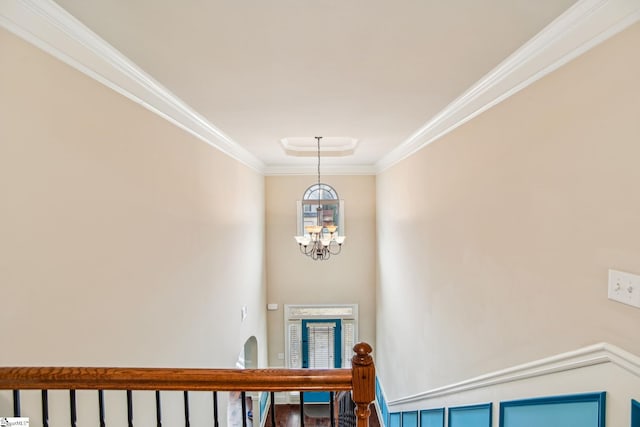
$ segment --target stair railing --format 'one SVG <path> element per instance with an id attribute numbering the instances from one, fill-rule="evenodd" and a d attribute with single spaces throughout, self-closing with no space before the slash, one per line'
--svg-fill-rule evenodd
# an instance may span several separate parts
<path id="1" fill-rule="evenodd" d="M 99 390 L 100 425 L 105 426 L 103 390 L 121 390 L 127 392 L 128 424 L 133 427 L 131 391 L 136 390 L 156 391 L 158 426 L 161 426 L 160 391 L 184 391 L 185 425 L 189 425 L 188 391 L 209 391 L 214 393 L 215 425 L 218 426 L 216 392 L 242 392 L 243 400 L 246 392 L 270 392 L 273 400 L 273 392 L 351 391 L 355 407 L 355 413 L 358 427 L 369 427 L 370 405 L 375 400 L 375 368 L 371 355 L 372 347 L 365 343 L 358 343 L 354 347 L 351 369 L 200 369 L 154 368 L 80 367 L 0 367 L 0 390 L 13 390 L 13 417 L 21 417 L 20 390 L 42 390 L 42 418 L 44 427 L 48 427 L 47 390 L 70 390 L 71 426 L 75 427 L 76 419 L 75 390 Z M 275 423 L 275 413 L 271 412 L 272 419 Z M 271 410 L 276 409 L 272 400 Z"/>

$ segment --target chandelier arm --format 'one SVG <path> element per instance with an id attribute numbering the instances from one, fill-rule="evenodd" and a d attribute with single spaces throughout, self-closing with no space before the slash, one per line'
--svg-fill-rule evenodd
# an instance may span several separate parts
<path id="1" fill-rule="evenodd" d="M 333 255 L 338 255 L 341 251 L 342 245 L 338 244 L 337 244 L 332 244 L 336 242 L 331 242 L 333 243 L 328 246 L 328 251 Z M 335 252 L 331 250 L 332 246 L 334 248 Z M 336 245 L 337 245 L 337 249 L 336 246 Z"/>
<path id="2" fill-rule="evenodd" d="M 330 254 L 327 252 L 325 247 L 321 247 L 318 252 L 318 256 L 317 260 L 326 260 L 329 258 Z"/>
<path id="3" fill-rule="evenodd" d="M 314 260 L 318 260 L 322 258 L 319 257 L 319 253 L 320 253 L 318 246 L 317 248 L 317 244 L 314 244 L 313 250 L 311 254 L 311 258 Z"/>

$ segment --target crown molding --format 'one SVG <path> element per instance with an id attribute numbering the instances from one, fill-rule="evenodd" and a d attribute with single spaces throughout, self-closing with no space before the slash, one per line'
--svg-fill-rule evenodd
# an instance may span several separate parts
<path id="1" fill-rule="evenodd" d="M 388 406 L 413 402 L 498 385 L 557 373 L 607 363 L 612 363 L 624 369 L 634 375 L 640 378 L 640 357 L 613 345 L 603 342 L 565 353 L 476 377 L 471 379 L 391 401 L 388 401 Z"/>
<path id="2" fill-rule="evenodd" d="M 264 175 L 269 176 L 280 176 L 303 175 L 317 175 L 317 165 L 267 165 L 264 170 Z M 341 166 L 337 165 L 323 165 L 321 171 L 323 176 L 335 175 L 376 175 L 376 168 L 372 165 L 345 165 Z"/>
<path id="3" fill-rule="evenodd" d="M 269 175 L 298 175 L 316 173 L 309 167 L 276 165 L 268 166 L 230 138 L 63 9 L 51 0 L 2 0 L 0 4 L 0 25 L 92 78 L 130 99 L 256 171 Z M 564 13 L 480 80 L 397 147 L 372 166 L 343 166 L 327 173 L 358 175 L 379 174 L 409 156 L 593 47 L 636 22 L 640 19 L 640 5 L 637 0 L 580 0 Z"/>
<path id="4" fill-rule="evenodd" d="M 238 161 L 260 173 L 264 172 L 264 163 L 230 138 L 109 44 L 54 2 L 50 0 L 3 0 L 0 4 L 0 25 L 15 34 L 85 74 L 165 119 Z"/>
<path id="5" fill-rule="evenodd" d="M 595 46 L 640 20 L 640 3 L 636 0 L 580 0 L 476 83 L 459 97 L 441 111 L 406 140 L 376 163 L 376 172 L 380 173 L 401 161 L 497 104 L 511 96 Z"/>

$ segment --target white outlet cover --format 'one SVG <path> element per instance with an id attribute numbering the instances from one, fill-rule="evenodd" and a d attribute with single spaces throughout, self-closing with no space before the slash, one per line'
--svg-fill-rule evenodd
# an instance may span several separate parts
<path id="1" fill-rule="evenodd" d="M 640 308 L 640 276 L 625 272 L 609 269 L 608 290 L 608 298 L 612 300 Z"/>

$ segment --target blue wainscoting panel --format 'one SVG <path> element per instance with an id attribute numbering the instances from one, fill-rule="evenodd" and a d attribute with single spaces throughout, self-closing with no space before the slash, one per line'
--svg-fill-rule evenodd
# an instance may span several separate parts
<path id="1" fill-rule="evenodd" d="M 269 396 L 269 392 L 262 392 L 260 396 L 260 421 L 262 421 L 265 417 L 265 413 L 267 402 Z"/>
<path id="2" fill-rule="evenodd" d="M 410 411 L 408 412 L 402 412 L 402 427 L 418 427 L 418 411 Z"/>
<path id="3" fill-rule="evenodd" d="M 420 427 L 444 427 L 445 416 L 445 411 L 443 407 L 439 409 L 435 409 L 425 410 L 420 411 Z"/>
<path id="4" fill-rule="evenodd" d="M 388 426 L 391 427 L 401 427 L 401 415 L 400 411 L 395 413 L 390 413 L 389 416 L 389 422 Z"/>
<path id="5" fill-rule="evenodd" d="M 500 427 L 525 427 L 534 426 L 557 427 L 605 427 L 605 392 L 584 394 L 537 398 L 505 402 L 500 403 Z"/>
<path id="6" fill-rule="evenodd" d="M 637 401 L 632 399 L 631 404 L 631 427 L 640 427 L 640 402 Z"/>
<path id="7" fill-rule="evenodd" d="M 448 415 L 449 413 L 448 427 L 491 427 L 492 423 L 492 403 L 488 404 L 478 405 L 459 407 L 449 408 Z"/>
<path id="8" fill-rule="evenodd" d="M 375 380 L 376 392 L 376 399 L 378 403 L 380 410 L 382 418 L 382 422 L 383 424 L 387 423 L 388 418 L 389 414 L 388 407 L 383 394 L 382 389 L 380 385 L 378 377 L 377 376 Z"/>

